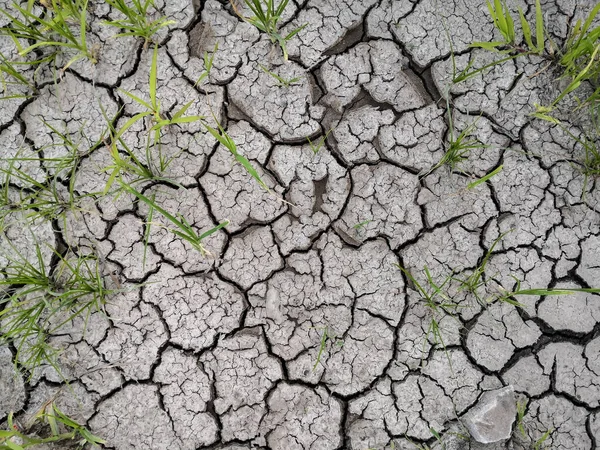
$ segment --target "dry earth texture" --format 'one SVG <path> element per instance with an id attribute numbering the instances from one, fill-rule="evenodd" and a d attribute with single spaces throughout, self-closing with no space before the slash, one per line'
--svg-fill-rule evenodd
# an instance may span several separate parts
<path id="1" fill-rule="evenodd" d="M 562 116 L 562 127 L 530 117 L 535 103 L 546 104 L 560 92 L 557 69 L 534 55 L 507 61 L 461 83 L 452 84 L 452 60 L 461 71 L 472 57 L 479 68 L 499 56 L 468 44 L 499 38 L 483 0 L 291 0 L 279 22 L 282 35 L 308 24 L 287 41 L 287 62 L 279 45 L 238 15 L 252 15 L 246 6 L 215 0 L 157 0 L 149 13 L 174 20 L 152 37 L 158 44 L 153 69 L 154 45 L 134 36 L 114 38 L 121 30 L 101 24 L 122 17 L 103 0 L 88 2 L 87 41 L 97 62 L 79 58 L 63 71 L 75 51 L 66 47 L 53 62 L 23 68 L 36 88 L 10 84 L 13 96 L 0 102 L 0 134 L 4 203 L 1 267 L 27 261 L 58 279 L 53 296 L 61 296 L 60 279 L 72 276 L 65 264 L 96 274 L 104 290 L 81 315 L 71 317 L 77 302 L 51 318 L 43 336 L 17 334 L 0 348 L 0 420 L 21 429 L 51 402 L 114 449 L 247 449 L 298 450 L 446 448 L 595 449 L 600 443 L 600 297 L 594 294 L 507 296 L 511 292 L 535 288 L 591 288 L 600 286 L 600 190 L 580 169 L 584 149 L 575 139 L 587 125 L 575 112 Z M 483 446 L 470 437 L 463 421 L 485 393 L 512 385 L 518 405 L 510 439 Z M 543 0 L 542 5 L 549 40 L 562 43 L 576 20 L 587 17 L 595 1 Z M 471 149 L 453 168 L 438 165 L 453 138 L 466 128 Z M 23 210 L 5 205 L 41 199 L 28 194 L 51 182 L 57 203 Z M 228 225 L 202 240 L 201 248 L 173 232 L 182 230 L 164 212 L 199 235 L 228 219 Z M 140 116 L 149 109 L 133 97 L 151 104 L 152 72 L 156 74 L 155 99 L 161 114 Z M 10 60 L 18 52 L 10 36 L 0 36 L 0 51 Z M 157 122 L 193 117 L 158 129 L 160 146 L 154 140 Z M 534 24 L 536 5 L 517 2 Z M 205 56 L 214 56 L 210 75 L 197 82 L 205 70 Z M 237 154 L 217 142 L 225 136 L 232 137 Z M 43 449 L 65 449 L 74 442 L 40 444 Z M 151 169 L 145 177 L 118 163 Z M 30 349 L 46 349 L 47 357 L 36 359 Z M 4 287 L 7 297 L 22 288 L 13 284 Z M 15 11 L 12 1 L 0 0 L 0 8 Z M 4 308 L 27 308 L 27 294 L 18 307 L 5 302 Z"/>

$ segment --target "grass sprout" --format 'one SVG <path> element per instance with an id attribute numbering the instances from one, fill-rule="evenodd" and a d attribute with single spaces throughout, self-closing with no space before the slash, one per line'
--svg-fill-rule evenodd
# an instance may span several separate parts
<path id="1" fill-rule="evenodd" d="M 149 8 L 155 8 L 154 0 L 105 0 L 109 5 L 121 13 L 126 18 L 114 20 L 106 20 L 101 23 L 108 26 L 119 28 L 124 31 L 114 36 L 116 37 L 133 36 L 144 39 L 144 49 L 146 49 L 152 38 L 160 29 L 167 27 L 176 23 L 176 21 L 168 19 L 164 16 L 154 20 L 149 20 Z"/>
<path id="2" fill-rule="evenodd" d="M 214 58 L 218 50 L 218 42 L 216 42 L 213 51 L 209 55 L 208 51 L 205 51 L 203 59 L 204 61 L 204 72 L 200 76 L 194 85 L 194 88 L 201 84 L 205 79 L 209 77 L 213 66 Z"/>
<path id="3" fill-rule="evenodd" d="M 211 135 L 222 145 L 229 150 L 237 162 L 241 164 L 244 169 L 255 179 L 262 188 L 268 192 L 270 192 L 269 188 L 252 165 L 249 160 L 238 151 L 235 143 L 231 137 L 229 136 L 220 123 L 217 122 L 217 129 L 213 128 L 204 121 L 204 125 Z"/>
<path id="4" fill-rule="evenodd" d="M 439 162 L 429 170 L 422 175 L 423 177 L 443 166 L 448 166 L 451 171 L 454 171 L 460 163 L 467 159 L 471 151 L 480 148 L 489 148 L 489 146 L 482 144 L 476 139 L 470 138 L 472 134 L 476 129 L 477 122 L 479 118 L 467 126 L 458 135 L 454 123 L 454 121 L 449 102 L 447 102 L 447 109 L 449 121 L 449 127 L 448 142 L 446 150 Z"/>
<path id="5" fill-rule="evenodd" d="M 279 75 L 269 70 L 265 67 L 264 66 L 259 64 L 260 68 L 266 73 L 270 75 L 272 77 L 277 81 L 279 86 L 283 87 L 288 88 L 295 83 L 296 83 L 303 77 L 296 77 L 287 79 L 282 77 Z"/>
<path id="6" fill-rule="evenodd" d="M 510 298 L 503 295 L 493 296 L 487 298 L 483 298 L 480 293 L 480 288 L 485 287 L 488 282 L 485 278 L 485 271 L 490 258 L 496 246 L 511 230 L 509 230 L 498 237 L 492 244 L 479 264 L 468 277 L 460 279 L 458 278 L 451 278 L 455 281 L 459 283 L 458 291 L 469 291 L 481 305 L 485 307 L 498 298 L 505 301 L 510 302 L 516 306 L 522 307 L 522 305 L 511 301 Z"/>
<path id="7" fill-rule="evenodd" d="M 154 210 L 160 213 L 176 227 L 169 230 L 174 234 L 189 243 L 195 249 L 199 251 L 203 255 L 211 255 L 203 246 L 202 241 L 222 228 L 226 227 L 230 222 L 226 220 L 218 225 L 206 231 L 199 235 L 184 217 L 180 214 L 176 217 L 155 203 L 153 199 L 148 198 L 124 182 L 120 180 L 119 181 L 123 189 L 136 197 L 141 201 L 145 203 Z"/>
<path id="8" fill-rule="evenodd" d="M 442 347 L 446 355 L 451 370 L 452 372 L 452 362 L 444 341 L 440 326 L 440 322 L 444 317 L 449 316 L 453 317 L 458 305 L 453 303 L 446 292 L 445 288 L 452 279 L 452 276 L 447 276 L 441 284 L 434 281 L 429 269 L 425 266 L 424 271 L 427 281 L 427 286 L 420 284 L 409 271 L 397 263 L 396 265 L 413 285 L 423 300 L 425 305 L 431 312 L 431 316 L 429 325 L 423 345 L 422 354 L 425 354 L 426 344 L 431 336 L 435 344 Z"/>
<path id="9" fill-rule="evenodd" d="M 313 143 L 309 137 L 306 138 L 313 153 L 315 155 L 317 154 L 325 143 L 329 135 L 334 129 L 335 128 L 330 128 L 325 134 L 325 135 L 321 137 L 318 141 Z"/>
<path id="10" fill-rule="evenodd" d="M 282 49 L 284 60 L 288 61 L 288 55 L 286 43 L 309 24 L 305 24 L 293 30 L 284 36 L 279 33 L 278 26 L 278 22 L 290 0 L 281 0 L 276 6 L 274 0 L 244 0 L 246 5 L 255 16 L 247 17 L 239 13 L 238 9 L 233 0 L 231 0 L 233 7 L 236 12 L 242 19 L 268 35 L 273 44 L 277 43 Z"/>
<path id="11" fill-rule="evenodd" d="M 7 417 L 7 430 L 0 430 L 0 449 L 15 450 L 20 450 L 46 444 L 77 439 L 77 443 L 82 449 L 87 443 L 95 447 L 101 444 L 106 444 L 105 440 L 93 434 L 84 426 L 80 424 L 61 411 L 54 402 L 46 402 L 34 416 L 32 426 L 36 421 L 48 425 L 51 433 L 49 437 L 44 438 L 28 435 L 29 429 L 23 430 L 17 424 L 14 419 L 12 411 Z"/>
<path id="12" fill-rule="evenodd" d="M 40 17 L 33 13 L 31 8 L 24 8 L 13 2 L 13 8 L 20 13 L 21 19 L 0 8 L 0 13 L 6 16 L 10 21 L 10 25 L 0 29 L 0 33 L 11 37 L 18 51 L 20 56 L 25 56 L 38 49 L 50 48 L 54 50 L 65 49 L 76 51 L 75 55 L 66 64 L 62 69 L 63 72 L 75 62 L 81 59 L 86 58 L 94 64 L 98 61 L 93 48 L 89 46 L 86 39 L 87 33 L 87 14 L 88 0 L 52 0 L 51 7 L 47 9 L 49 16 Z M 21 46 L 22 41 L 34 42 L 26 47 Z"/>
<path id="13" fill-rule="evenodd" d="M 69 251 L 64 255 L 51 248 L 52 253 L 57 262 L 55 267 L 47 267 L 41 246 L 32 234 L 35 255 L 33 263 L 5 238 L 11 250 L 3 255 L 8 262 L 7 267 L 3 270 L 5 278 L 0 280 L 0 286 L 8 290 L 0 302 L 3 308 L 0 312 L 0 320 L 3 330 L 0 342 L 13 343 L 17 351 L 16 361 L 30 370 L 44 363 L 48 363 L 60 373 L 55 361 L 58 351 L 47 343 L 47 338 L 51 335 L 57 333 L 65 324 L 79 316 L 85 317 L 85 324 L 93 311 L 102 312 L 108 296 L 115 291 L 105 288 L 98 258 L 93 254 L 81 256 Z"/>
<path id="14" fill-rule="evenodd" d="M 491 172 L 480 178 L 472 182 L 467 185 L 467 189 L 469 190 L 473 189 L 481 184 L 486 182 L 488 181 L 494 176 L 501 172 L 503 168 L 502 164 L 495 169 Z"/>

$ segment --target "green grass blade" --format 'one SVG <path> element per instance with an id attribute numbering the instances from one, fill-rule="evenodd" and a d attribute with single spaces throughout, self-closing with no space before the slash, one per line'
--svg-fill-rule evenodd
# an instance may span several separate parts
<path id="1" fill-rule="evenodd" d="M 543 53 L 545 47 L 544 42 L 544 31 L 543 16 L 541 7 L 540 0 L 536 0 L 536 47 L 539 54 Z"/>
<path id="2" fill-rule="evenodd" d="M 157 96 L 157 65 L 158 51 L 158 47 L 159 46 L 155 45 L 153 53 L 151 67 L 150 71 L 149 88 L 150 96 L 151 100 L 152 108 L 154 112 L 158 112 L 159 109 L 156 94 Z"/>
<path id="3" fill-rule="evenodd" d="M 488 174 L 471 183 L 468 184 L 466 188 L 470 190 L 487 181 L 497 174 L 502 171 L 503 167 L 503 165 L 501 165 Z"/>
<path id="4" fill-rule="evenodd" d="M 527 21 L 521 8 L 518 6 L 518 12 L 521 25 L 525 41 L 528 46 L 529 50 L 537 50 L 537 47 L 533 43 L 532 38 L 531 29 Z"/>

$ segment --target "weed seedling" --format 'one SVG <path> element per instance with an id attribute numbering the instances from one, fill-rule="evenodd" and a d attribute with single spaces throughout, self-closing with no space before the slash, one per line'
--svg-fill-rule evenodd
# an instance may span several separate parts
<path id="1" fill-rule="evenodd" d="M 435 344 L 442 347 L 448 360 L 452 372 L 452 364 L 450 356 L 446 348 L 439 324 L 442 318 L 448 315 L 454 318 L 454 312 L 458 306 L 452 302 L 444 289 L 447 284 L 452 280 L 452 276 L 447 276 L 445 280 L 439 285 L 434 281 L 428 268 L 424 266 L 424 270 L 429 288 L 427 289 L 416 280 L 409 271 L 398 264 L 396 265 L 405 275 L 413 285 L 424 301 L 425 305 L 431 312 L 431 317 L 430 322 L 423 345 L 422 354 L 425 354 L 425 349 L 429 338 L 431 337 Z"/>
<path id="2" fill-rule="evenodd" d="M 112 123 L 102 111 L 109 125 L 111 135 L 110 150 L 115 163 L 111 168 L 111 176 L 104 192 L 108 192 L 118 173 L 130 171 L 140 178 L 152 178 L 157 179 L 155 172 L 162 173 L 168 166 L 172 162 L 173 158 L 168 159 L 163 156 L 160 144 L 162 129 L 173 125 L 195 122 L 201 120 L 202 116 L 184 116 L 195 100 L 192 100 L 184 105 L 168 119 L 161 113 L 161 106 L 157 96 L 158 46 L 155 46 L 152 57 L 149 81 L 149 102 L 129 92 L 120 89 L 119 91 L 147 110 L 130 117 L 118 130 L 113 129 Z M 148 139 L 146 145 L 146 165 L 142 164 L 127 147 L 122 137 L 133 125 L 147 117 L 151 119 L 153 124 L 149 131 Z M 117 147 L 118 143 L 125 150 L 128 156 L 126 160 L 119 158 Z M 158 148 L 158 167 L 153 168 L 155 159 L 150 151 L 154 148 Z"/>
<path id="3" fill-rule="evenodd" d="M 194 88 L 198 86 L 203 80 L 210 76 L 210 72 L 211 72 L 214 60 L 215 55 L 218 50 L 218 41 L 214 48 L 212 53 L 210 54 L 205 50 L 204 57 L 204 72 L 200 76 L 194 85 Z"/>
<path id="4" fill-rule="evenodd" d="M 275 7 L 275 0 L 245 0 L 245 3 L 254 15 L 253 17 L 246 17 L 240 14 L 233 0 L 231 0 L 234 9 L 238 15 L 245 21 L 249 23 L 268 35 L 273 44 L 277 43 L 282 49 L 284 60 L 288 61 L 288 56 L 286 43 L 309 24 L 305 24 L 295 29 L 285 36 L 281 35 L 278 30 L 278 22 L 290 0 L 283 0 Z"/>
<path id="5" fill-rule="evenodd" d="M 533 450 L 540 450 L 544 448 L 548 448 L 543 443 L 549 438 L 553 431 L 553 429 L 548 429 L 533 445 Z"/>
<path id="6" fill-rule="evenodd" d="M 517 413 L 517 427 L 523 438 L 527 438 L 527 434 L 523 423 L 524 416 L 526 412 L 527 408 L 527 400 L 525 399 L 526 400 L 518 401 L 516 405 Z"/>
<path id="7" fill-rule="evenodd" d="M 440 167 L 447 165 L 452 172 L 456 169 L 458 164 L 467 159 L 470 152 L 475 149 L 482 148 L 487 148 L 490 146 L 481 144 L 477 139 L 469 139 L 476 127 L 478 119 L 471 123 L 461 132 L 457 136 L 449 101 L 447 101 L 447 108 L 449 123 L 448 145 L 446 150 L 439 162 L 422 176 L 426 176 Z"/>
<path id="8" fill-rule="evenodd" d="M 50 402 L 43 405 L 41 409 L 37 412 L 33 419 L 32 425 L 36 422 L 40 422 L 48 425 L 51 433 L 50 437 L 43 438 L 27 435 L 29 429 L 23 430 L 15 423 L 12 412 L 8 415 L 7 422 L 8 426 L 6 430 L 0 430 L 0 449 L 15 450 L 20 450 L 35 447 L 41 444 L 47 444 L 78 439 L 77 443 L 80 449 L 89 444 L 95 447 L 107 442 L 101 438 L 92 434 L 88 429 L 71 418 L 61 411 L 54 402 Z"/>
<path id="9" fill-rule="evenodd" d="M 329 135 L 333 130 L 335 128 L 330 128 L 326 133 L 326 134 L 319 139 L 320 140 L 315 143 L 313 143 L 309 137 L 306 138 L 313 153 L 315 155 L 317 154 L 325 143 Z"/>
<path id="10" fill-rule="evenodd" d="M 492 296 L 488 298 L 483 298 L 480 294 L 479 290 L 487 285 L 488 282 L 485 278 L 485 271 L 490 258 L 496 246 L 511 230 L 500 235 L 492 244 L 484 256 L 481 262 L 473 271 L 470 276 L 462 279 L 451 278 L 459 283 L 459 291 L 466 291 L 472 294 L 478 302 L 480 304 L 485 307 L 497 298 L 514 304 L 515 302 L 504 296 Z M 515 306 L 521 306 L 518 302 Z"/>
<path id="11" fill-rule="evenodd" d="M 118 180 L 123 190 L 128 192 L 147 204 L 151 209 L 156 211 L 161 214 L 177 228 L 170 230 L 172 233 L 189 243 L 195 249 L 201 252 L 202 255 L 211 255 L 203 246 L 202 241 L 222 228 L 226 227 L 230 223 L 227 220 L 199 235 L 197 233 L 189 222 L 180 214 L 176 217 L 158 205 L 152 200 L 142 194 L 121 180 Z"/>
<path id="12" fill-rule="evenodd" d="M 38 49 L 50 48 L 55 49 L 67 49 L 76 51 L 76 55 L 71 58 L 62 69 L 63 72 L 75 62 L 83 58 L 89 59 L 94 65 L 97 61 L 95 53 L 86 41 L 88 0 L 52 0 L 52 7 L 48 9 L 48 17 L 42 18 L 33 13 L 30 7 L 24 8 L 13 2 L 14 9 L 18 11 L 23 18 L 22 20 L 0 8 L 0 12 L 10 19 L 10 25 L 0 29 L 0 33 L 10 36 L 18 50 L 20 56 L 24 56 Z M 26 48 L 21 45 L 22 41 L 34 42 Z M 76 33 L 70 28 L 74 25 L 78 27 Z"/>
<path id="13" fill-rule="evenodd" d="M 299 81 L 302 77 L 296 77 L 288 79 L 286 79 L 271 71 L 262 65 L 259 64 L 260 68 L 266 73 L 270 75 L 272 77 L 277 81 L 279 86 L 283 87 L 288 88 L 295 83 Z"/>
<path id="14" fill-rule="evenodd" d="M 258 183 L 262 188 L 268 192 L 271 191 L 247 158 L 240 154 L 234 141 L 227 133 L 218 121 L 214 118 L 217 123 L 217 129 L 212 127 L 205 122 L 203 123 L 206 128 L 217 141 L 231 152 L 237 162 L 241 164 L 244 168 Z"/>
<path id="15" fill-rule="evenodd" d="M 165 17 L 161 17 L 155 20 L 150 20 L 148 11 L 150 7 L 155 8 L 154 0 L 133 0 L 129 1 L 121 0 L 105 0 L 109 5 L 125 16 L 125 19 L 111 20 L 106 20 L 101 23 L 105 25 L 119 28 L 125 31 L 114 36 L 116 37 L 133 36 L 144 39 L 144 49 L 146 49 L 152 38 L 160 29 L 164 28 L 176 23 L 174 20 L 169 20 Z"/>
<path id="16" fill-rule="evenodd" d="M 323 333 L 321 337 L 320 345 L 316 360 L 312 370 L 315 372 L 321 360 L 324 351 L 326 347 L 327 340 L 335 340 L 335 344 L 342 348 L 343 344 L 343 341 L 338 339 L 334 336 L 330 335 L 328 332 L 328 327 L 323 328 Z"/>
<path id="17" fill-rule="evenodd" d="M 472 182 L 467 185 L 467 189 L 469 190 L 473 189 L 481 184 L 486 182 L 492 178 L 494 176 L 501 172 L 503 168 L 503 165 L 501 165 L 488 174 Z"/>
<path id="18" fill-rule="evenodd" d="M 46 266 L 41 246 L 32 234 L 35 251 L 35 261 L 31 262 L 13 245 L 5 238 L 11 252 L 4 255 L 9 264 L 4 270 L 4 278 L 0 280 L 0 286 L 10 290 L 0 301 L 2 308 L 0 314 L 3 330 L 0 342 L 14 343 L 17 351 L 16 360 L 26 368 L 33 369 L 46 361 L 60 373 L 54 359 L 58 351 L 47 343 L 47 337 L 57 332 L 67 323 L 79 316 L 84 316 L 86 325 L 90 314 L 94 311 L 102 312 L 107 298 L 113 291 L 105 288 L 98 260 L 94 255 L 79 256 L 71 252 L 64 255 L 51 248 L 57 263 L 52 269 Z"/>

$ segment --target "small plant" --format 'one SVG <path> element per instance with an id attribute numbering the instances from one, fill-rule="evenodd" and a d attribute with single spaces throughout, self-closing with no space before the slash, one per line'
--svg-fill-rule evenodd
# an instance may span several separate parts
<path id="1" fill-rule="evenodd" d="M 315 155 L 317 154 L 325 143 L 329 135 L 334 129 L 335 128 L 330 128 L 320 140 L 314 143 L 311 141 L 309 137 L 306 138 L 313 153 Z"/>
<path id="2" fill-rule="evenodd" d="M 165 158 L 160 144 L 162 129 L 170 126 L 198 121 L 203 118 L 199 116 L 184 116 L 194 101 L 192 100 L 183 106 L 169 118 L 165 117 L 161 111 L 161 106 L 157 96 L 158 48 L 155 45 L 152 57 L 149 80 L 149 102 L 129 92 L 119 89 L 122 93 L 146 109 L 130 118 L 117 130 L 112 125 L 113 121 L 108 118 L 103 110 L 104 117 L 109 125 L 110 142 L 105 142 L 113 158 L 113 164 L 104 169 L 111 174 L 104 190 L 104 195 L 108 192 L 119 175 L 123 173 L 129 173 L 135 176 L 137 181 L 148 179 L 170 181 L 160 177 L 158 174 L 164 172 L 174 158 Z M 146 144 L 146 164 L 142 163 L 128 147 L 123 139 L 123 135 L 135 124 L 146 118 L 150 118 L 153 122 Z M 119 147 L 125 151 L 126 157 L 122 158 L 119 153 Z M 153 148 L 158 150 L 156 158 L 152 153 Z M 158 157 L 158 164 L 154 163 Z"/>
<path id="3" fill-rule="evenodd" d="M 288 79 L 286 79 L 271 71 L 262 65 L 259 64 L 260 68 L 266 73 L 270 75 L 272 77 L 277 81 L 279 86 L 283 87 L 288 88 L 295 83 L 299 81 L 302 77 L 296 77 Z"/>
<path id="4" fill-rule="evenodd" d="M 428 288 L 420 284 L 407 269 L 398 264 L 396 265 L 405 275 L 413 285 L 424 301 L 425 305 L 431 312 L 431 317 L 430 322 L 423 345 L 422 353 L 425 354 L 425 346 L 430 336 L 436 345 L 441 346 L 446 354 L 451 369 L 452 371 L 452 363 L 444 342 L 439 323 L 443 317 L 448 316 L 454 317 L 455 310 L 459 306 L 452 302 L 445 290 L 446 285 L 452 280 L 452 276 L 447 276 L 443 282 L 439 285 L 434 281 L 428 268 L 425 265 L 424 270 L 427 280 Z"/>
<path id="5" fill-rule="evenodd" d="M 488 174 L 472 182 L 467 185 L 467 189 L 469 190 L 473 189 L 481 184 L 486 182 L 488 181 L 494 176 L 501 172 L 503 168 L 503 165 L 498 166 L 498 167 Z"/>
<path id="6" fill-rule="evenodd" d="M 481 144 L 477 139 L 469 139 L 475 129 L 478 119 L 477 119 L 466 127 L 457 135 L 449 102 L 447 102 L 447 107 L 449 127 L 448 142 L 446 150 L 444 154 L 438 163 L 421 176 L 426 176 L 437 169 L 445 165 L 452 171 L 456 170 L 457 166 L 462 162 L 468 158 L 470 152 L 475 149 L 482 148 L 487 148 L 490 146 Z"/>
<path id="7" fill-rule="evenodd" d="M 262 188 L 268 192 L 271 191 L 247 158 L 240 154 L 234 141 L 227 133 L 221 125 L 221 124 L 217 122 L 217 129 L 213 128 L 205 122 L 203 123 L 206 128 L 217 141 L 231 152 L 237 162 L 241 164 L 244 168 L 258 183 Z"/>
<path id="8" fill-rule="evenodd" d="M 233 0 L 231 0 L 234 9 L 238 15 L 245 21 L 249 23 L 268 35 L 273 44 L 278 43 L 283 51 L 284 60 L 288 61 L 288 56 L 286 43 L 303 29 L 307 26 L 307 23 L 295 29 L 285 36 L 280 35 L 278 28 L 278 22 L 290 0 L 281 0 L 276 7 L 274 0 L 244 0 L 246 5 L 254 15 L 253 17 L 246 17 L 239 13 L 237 8 Z"/>
<path id="9" fill-rule="evenodd" d="M 320 345 L 316 360 L 312 370 L 315 372 L 321 360 L 324 351 L 326 347 L 327 340 L 334 340 L 339 347 L 343 347 L 343 341 L 328 333 L 328 327 L 323 328 L 323 333 L 321 337 Z"/>
<path id="10" fill-rule="evenodd" d="M 155 20 L 150 20 L 148 11 L 150 7 L 155 8 L 154 0 L 105 0 L 109 5 L 125 16 L 125 19 L 111 20 L 106 20 L 101 23 L 105 25 L 119 28 L 125 30 L 114 37 L 133 36 L 144 39 L 144 50 L 148 47 L 152 37 L 161 29 L 176 23 L 176 21 L 167 19 L 166 17 L 161 17 Z"/>
<path id="11" fill-rule="evenodd" d="M 87 58 L 94 64 L 98 61 L 93 48 L 88 46 L 86 39 L 87 23 L 87 12 L 88 0 L 52 0 L 52 7 L 47 9 L 48 17 L 42 18 L 33 13 L 30 7 L 24 8 L 13 2 L 13 6 L 24 19 L 20 19 L 0 8 L 0 12 L 10 19 L 10 26 L 0 28 L 0 33 L 11 37 L 18 51 L 20 56 L 24 56 L 38 49 L 50 48 L 55 49 L 67 49 L 77 51 L 61 70 L 64 72 L 72 64 L 80 59 Z M 27 47 L 21 45 L 22 41 L 35 42 Z M 76 33 L 71 28 L 74 24 L 78 28 Z"/>
<path id="12" fill-rule="evenodd" d="M 194 85 L 194 88 L 198 86 L 205 79 L 209 77 L 211 72 L 215 56 L 218 50 L 218 41 L 210 55 L 206 50 L 203 57 L 204 63 L 204 72 L 200 76 Z"/>
<path id="13" fill-rule="evenodd" d="M 544 443 L 550 436 L 554 430 L 553 429 L 549 429 L 534 443 L 533 444 L 533 450 L 540 450 L 544 448 L 548 448 L 544 445 Z"/>
<path id="14" fill-rule="evenodd" d="M 226 227 L 230 223 L 227 220 L 199 235 L 197 233 L 189 222 L 180 214 L 176 217 L 158 205 L 153 201 L 122 181 L 118 180 L 124 190 L 133 195 L 148 205 L 151 209 L 151 211 L 155 210 L 161 214 L 177 228 L 175 229 L 169 229 L 172 233 L 191 244 L 193 248 L 201 252 L 202 255 L 211 255 L 203 246 L 202 241 L 222 228 Z"/>
<path id="15" fill-rule="evenodd" d="M 490 258 L 496 246 L 511 230 L 509 230 L 498 237 L 492 244 L 483 257 L 480 264 L 473 270 L 470 276 L 461 279 L 455 278 L 451 278 L 459 283 L 458 291 L 467 291 L 473 295 L 479 304 L 485 307 L 497 299 L 508 302 L 518 307 L 522 307 L 522 305 L 516 302 L 509 297 L 499 294 L 487 298 L 483 298 L 480 293 L 480 288 L 487 286 L 488 281 L 485 277 L 485 271 Z"/>
<path id="16" fill-rule="evenodd" d="M 88 444 L 95 447 L 101 444 L 106 444 L 105 440 L 91 433 L 88 429 L 71 418 L 61 411 L 54 402 L 50 402 L 44 404 L 36 414 L 33 419 L 32 427 L 36 421 L 49 426 L 51 435 L 45 438 L 30 435 L 28 433 L 31 426 L 26 429 L 21 429 L 13 419 L 12 411 L 7 418 L 7 430 L 0 430 L 0 450 L 20 450 L 34 447 L 38 445 L 71 440 L 78 439 L 77 443 L 79 448 L 83 448 Z"/>
<path id="17" fill-rule="evenodd" d="M 525 399 L 517 402 L 516 406 L 517 412 L 517 421 L 516 425 L 523 438 L 527 438 L 527 434 L 524 426 L 523 421 L 527 408 L 527 400 Z"/>
<path id="18" fill-rule="evenodd" d="M 52 268 L 46 266 L 41 246 L 32 234 L 35 250 L 35 262 L 31 262 L 24 256 L 5 238 L 12 251 L 3 256 L 8 260 L 8 265 L 4 270 L 4 278 L 0 280 L 0 286 L 10 290 L 0 301 L 2 308 L 0 315 L 3 330 L 0 342 L 13 343 L 17 349 L 16 361 L 28 369 L 32 369 L 45 362 L 60 372 L 54 360 L 59 351 L 48 345 L 47 338 L 58 331 L 68 322 L 79 316 L 84 316 L 86 325 L 89 315 L 94 311 L 101 312 L 108 296 L 115 291 L 105 288 L 98 258 L 92 254 L 81 256 L 70 251 L 64 255 L 51 248 L 52 252 L 57 261 L 56 267 Z"/>

